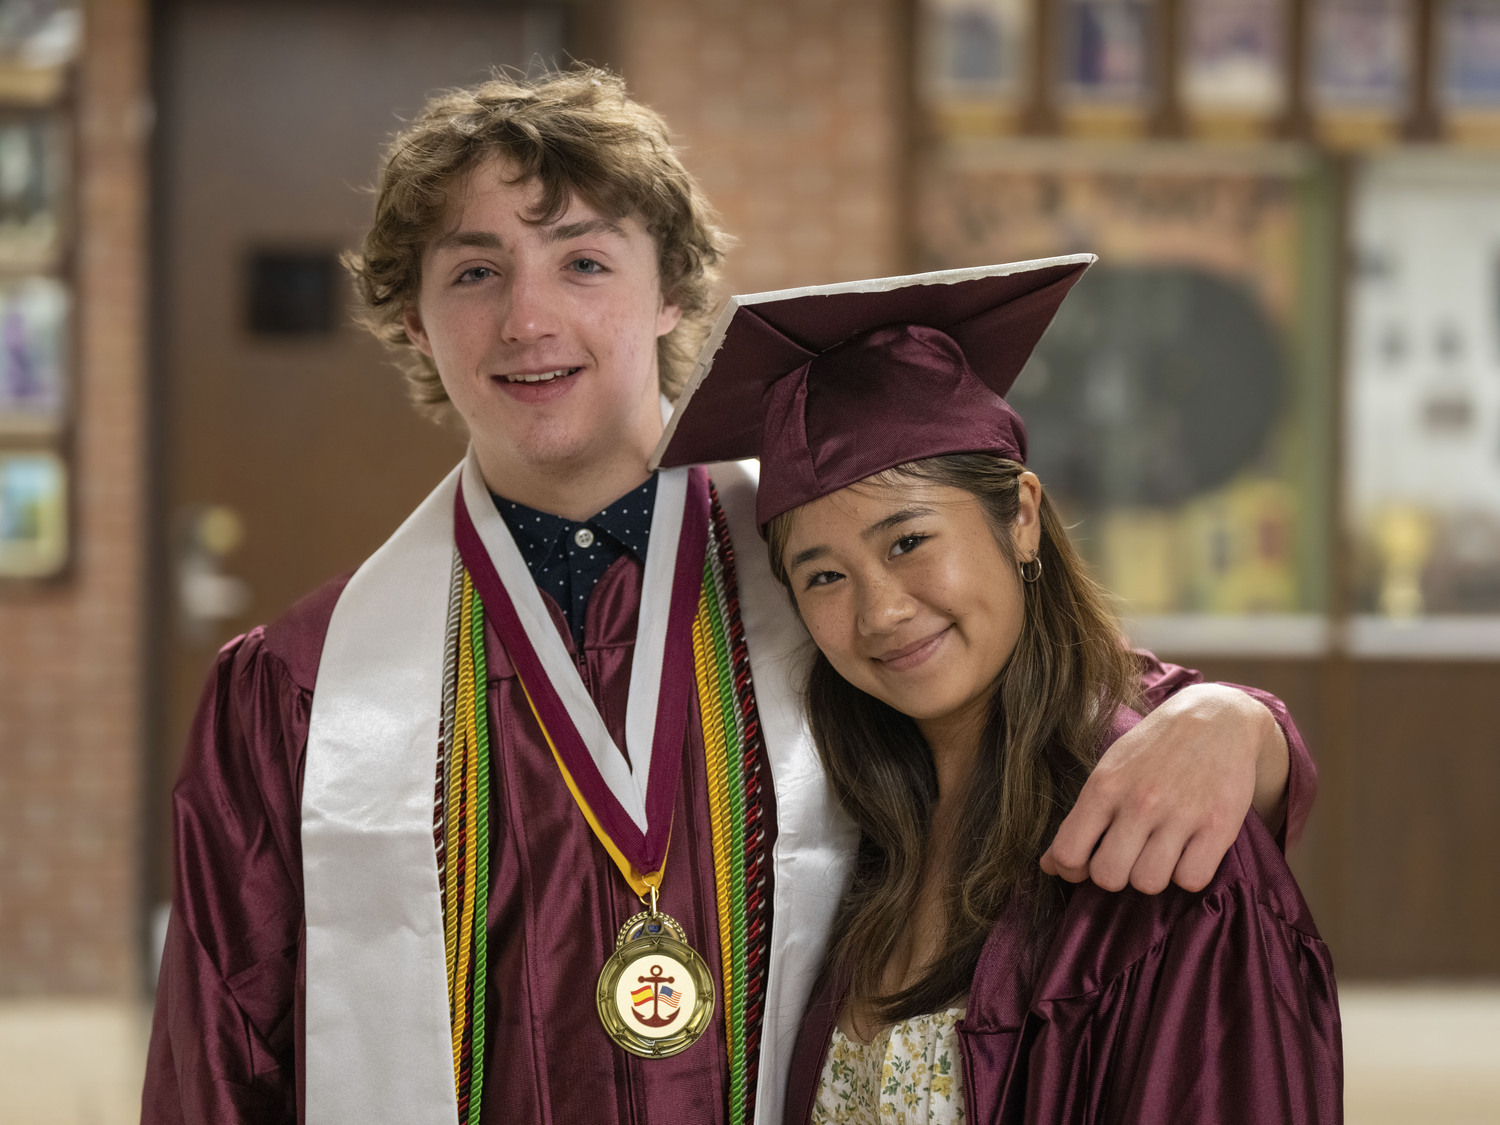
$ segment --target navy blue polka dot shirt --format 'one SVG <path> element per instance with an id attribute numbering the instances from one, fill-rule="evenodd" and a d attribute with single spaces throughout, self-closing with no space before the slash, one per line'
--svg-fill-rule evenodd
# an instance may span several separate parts
<path id="1" fill-rule="evenodd" d="M 507 525 L 537 586 L 553 598 L 566 613 L 575 645 L 582 647 L 587 606 L 592 590 L 609 566 L 628 551 L 644 562 L 648 545 L 658 479 L 653 475 L 642 486 L 623 496 L 586 521 L 576 522 L 495 496 L 496 507 Z"/>

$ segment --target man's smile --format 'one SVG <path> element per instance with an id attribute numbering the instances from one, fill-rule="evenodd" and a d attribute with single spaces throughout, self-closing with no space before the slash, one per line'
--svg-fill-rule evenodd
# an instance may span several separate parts
<path id="1" fill-rule="evenodd" d="M 545 383 L 561 377 L 571 376 L 582 369 L 576 366 L 559 368 L 540 372 L 520 372 L 502 375 L 498 377 L 509 383 Z"/>

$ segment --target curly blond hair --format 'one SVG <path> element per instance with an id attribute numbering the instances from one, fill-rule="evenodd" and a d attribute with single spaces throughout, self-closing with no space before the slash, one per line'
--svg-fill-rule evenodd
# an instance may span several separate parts
<path id="1" fill-rule="evenodd" d="M 384 154 L 376 190 L 376 216 L 359 252 L 343 255 L 360 300 L 356 319 L 396 353 L 414 403 L 427 414 L 446 415 L 449 402 L 433 362 L 416 349 L 406 332 L 402 318 L 419 291 L 422 250 L 446 220 L 451 192 L 465 174 L 490 156 L 502 156 L 515 168 L 519 181 L 535 181 L 542 189 L 533 222 L 555 222 L 575 196 L 610 218 L 638 217 L 656 242 L 662 299 L 682 309 L 680 324 L 657 341 L 661 392 L 674 400 L 686 378 L 715 303 L 718 270 L 727 242 L 713 210 L 671 145 L 666 123 L 657 113 L 629 99 L 622 79 L 602 69 L 578 66 L 530 81 L 498 75 L 475 87 L 448 91 L 432 98 L 417 118 L 392 141 Z"/>

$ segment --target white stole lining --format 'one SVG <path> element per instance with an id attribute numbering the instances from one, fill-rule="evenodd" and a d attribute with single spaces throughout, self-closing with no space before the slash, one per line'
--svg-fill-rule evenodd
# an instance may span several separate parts
<path id="1" fill-rule="evenodd" d="M 457 1113 L 441 900 L 433 839 L 435 767 L 439 736 L 447 602 L 453 552 L 453 505 L 459 473 L 455 469 L 350 580 L 335 607 L 325 639 L 313 698 L 303 783 L 302 838 L 306 943 L 306 1121 L 311 1125 L 384 1120 L 437 1125 L 456 1125 Z"/>
<path id="2" fill-rule="evenodd" d="M 660 471 L 646 559 L 626 717 L 626 737 L 629 761 L 620 752 L 586 689 L 505 522 L 496 509 L 471 452 L 464 467 L 463 490 L 467 511 L 550 681 L 575 724 L 603 780 L 643 834 L 647 831 L 646 801 L 673 582 L 685 506 L 689 469 Z"/>
<path id="3" fill-rule="evenodd" d="M 456 469 L 351 579 L 334 610 L 319 667 L 304 773 L 302 840 L 307 932 L 307 1123 L 315 1125 L 356 1120 L 452 1125 L 457 1121 L 441 905 L 433 840 L 433 804 L 448 591 L 453 549 L 452 508 L 460 469 Z M 807 637 L 770 570 L 754 523 L 754 465 L 716 465 L 713 475 L 735 544 L 741 610 L 777 805 L 778 834 L 772 857 L 776 890 L 755 1116 L 761 1125 L 780 1125 L 789 1060 L 803 1010 L 821 963 L 833 914 L 851 871 L 856 834 L 832 798 L 814 752 L 800 705 Z M 484 531 L 491 518 L 505 528 L 476 472 L 477 485 L 464 485 L 470 512 L 492 558 L 498 546 Z M 650 613 L 643 593 L 641 643 L 652 643 L 646 625 L 665 638 L 666 606 Z M 658 540 L 654 524 L 646 571 L 655 560 L 674 566 L 677 541 Z M 509 589 L 536 590 L 529 578 Z"/>
<path id="4" fill-rule="evenodd" d="M 821 966 L 835 910 L 851 876 L 858 832 L 834 798 L 815 751 L 802 707 L 811 643 L 785 591 L 772 575 L 755 516 L 756 463 L 746 461 L 713 465 L 710 469 L 734 544 L 742 623 L 745 629 L 757 707 L 770 766 L 777 808 L 777 838 L 773 850 L 774 902 L 756 1103 L 756 1121 L 762 1125 L 779 1125 L 783 1121 L 785 1086 L 801 1018 Z"/>

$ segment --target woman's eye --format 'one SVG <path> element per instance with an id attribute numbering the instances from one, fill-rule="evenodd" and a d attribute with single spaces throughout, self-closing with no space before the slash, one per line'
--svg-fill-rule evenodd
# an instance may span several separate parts
<path id="1" fill-rule="evenodd" d="M 894 542 L 891 552 L 892 555 L 902 555 L 910 552 L 929 536 L 914 534 L 901 537 Z"/>
<path id="2" fill-rule="evenodd" d="M 811 588 L 828 585 L 838 580 L 840 576 L 836 571 L 821 571 L 809 575 L 805 583 L 805 588 Z"/>

